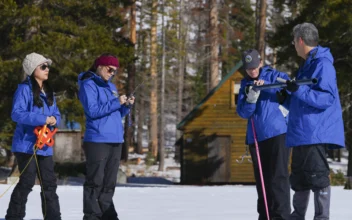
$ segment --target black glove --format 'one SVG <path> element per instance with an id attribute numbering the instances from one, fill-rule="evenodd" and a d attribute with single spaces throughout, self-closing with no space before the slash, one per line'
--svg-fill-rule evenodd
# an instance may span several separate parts
<path id="1" fill-rule="evenodd" d="M 295 80 L 287 80 L 286 85 L 287 83 L 287 85 L 286 89 L 291 92 L 296 92 L 298 90 L 299 86 L 296 82 Z"/>
<path id="2" fill-rule="evenodd" d="M 287 89 L 283 89 L 281 90 L 276 92 L 276 94 L 278 101 L 279 104 L 283 104 L 286 99 L 286 98 L 288 95 L 287 91 L 285 90 Z"/>

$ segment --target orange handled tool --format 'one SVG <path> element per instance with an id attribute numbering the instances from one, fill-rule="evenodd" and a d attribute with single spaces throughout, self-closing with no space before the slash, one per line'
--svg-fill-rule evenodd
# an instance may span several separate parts
<path id="1" fill-rule="evenodd" d="M 55 128 L 52 132 L 46 125 L 42 126 L 39 126 L 34 129 L 34 133 L 36 134 L 37 138 L 36 144 L 35 144 L 37 148 L 41 149 L 46 145 L 50 147 L 51 147 L 54 145 L 54 141 L 53 137 L 57 131 L 59 129 Z"/>

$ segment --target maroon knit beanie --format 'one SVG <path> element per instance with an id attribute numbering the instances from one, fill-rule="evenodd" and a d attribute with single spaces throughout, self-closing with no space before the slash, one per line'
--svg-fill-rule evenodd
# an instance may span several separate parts
<path id="1" fill-rule="evenodd" d="M 119 67 L 119 62 L 117 58 L 113 56 L 101 55 L 103 56 L 98 57 L 95 61 L 95 67 L 96 69 L 99 65 L 106 66 L 113 66 L 117 68 Z"/>

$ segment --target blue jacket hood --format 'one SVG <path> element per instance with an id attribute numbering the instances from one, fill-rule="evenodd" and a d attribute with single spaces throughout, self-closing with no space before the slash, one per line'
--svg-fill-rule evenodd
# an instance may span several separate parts
<path id="1" fill-rule="evenodd" d="M 111 79 L 107 82 L 106 82 L 99 76 L 95 73 L 91 71 L 87 71 L 85 72 L 81 72 L 78 76 L 78 82 L 79 88 L 85 80 L 91 79 L 100 86 L 107 86 L 110 81 L 111 83 Z"/>
<path id="2" fill-rule="evenodd" d="M 331 64 L 329 65 L 332 65 L 334 61 L 334 59 L 331 53 L 329 48 L 325 48 L 320 46 L 316 46 L 318 47 L 313 48 L 308 54 L 307 58 L 304 63 L 304 65 L 300 68 L 299 72 L 308 72 L 312 71 L 308 68 L 311 68 L 312 64 L 318 60 L 324 59 L 326 63 L 327 62 Z"/>
<path id="3" fill-rule="evenodd" d="M 314 58 L 318 59 L 319 58 L 327 58 L 332 64 L 334 63 L 334 59 L 331 53 L 329 48 L 321 47 L 322 46 L 318 46 L 315 48 L 317 51 Z"/>

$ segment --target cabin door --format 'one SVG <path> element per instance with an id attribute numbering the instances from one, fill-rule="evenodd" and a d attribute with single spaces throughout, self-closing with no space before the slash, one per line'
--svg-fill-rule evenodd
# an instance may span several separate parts
<path id="1" fill-rule="evenodd" d="M 230 169 L 231 159 L 230 154 L 231 140 L 231 136 L 212 136 L 208 138 L 208 161 L 207 165 L 209 178 L 209 182 L 214 183 L 226 183 L 230 181 Z"/>

